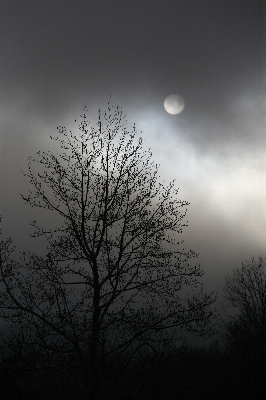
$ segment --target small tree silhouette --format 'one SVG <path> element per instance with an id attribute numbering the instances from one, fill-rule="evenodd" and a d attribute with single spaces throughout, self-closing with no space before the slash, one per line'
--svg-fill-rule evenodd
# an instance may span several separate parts
<path id="1" fill-rule="evenodd" d="M 24 350 L 38 356 L 38 368 L 50 366 L 61 373 L 66 375 L 79 387 L 85 398 L 92 400 L 98 398 L 97 393 L 103 392 L 107 374 L 115 371 L 115 363 L 123 353 L 129 354 L 127 362 L 144 348 L 156 349 L 160 344 L 162 331 L 170 339 L 174 328 L 181 328 L 199 335 L 205 333 L 212 314 L 213 295 L 205 294 L 199 279 L 204 274 L 198 265 L 190 265 L 190 259 L 197 255 L 192 251 L 184 251 L 177 240 L 177 235 L 182 233 L 186 211 L 181 210 L 190 203 L 178 199 L 178 193 L 173 182 L 167 187 L 157 181 L 158 166 L 151 162 L 151 152 L 142 152 L 142 138 L 134 145 L 135 125 L 130 133 L 126 127 L 121 109 L 112 107 L 108 102 L 108 110 L 103 114 L 99 111 L 98 123 L 90 128 L 85 106 L 79 127 L 80 134 L 68 133 L 64 127 L 58 127 L 60 136 L 54 140 L 59 141 L 63 150 L 62 154 L 38 153 L 38 160 L 29 159 L 29 169 L 25 175 L 34 189 L 22 198 L 31 206 L 48 209 L 59 217 L 60 225 L 50 230 L 39 227 L 35 220 L 31 223 L 36 229 L 34 236 L 45 236 L 48 243 L 48 252 L 45 258 L 32 253 L 24 253 L 24 260 L 17 264 L 8 258 L 6 245 L 2 241 L 2 251 L 6 254 L 1 263 L 1 279 L 4 289 L 0 295 L 0 315 L 16 327 L 14 335 L 22 338 Z M 190 288 L 190 294 L 186 295 L 181 291 L 186 287 Z"/>
<path id="2" fill-rule="evenodd" d="M 235 307 L 237 312 L 226 324 L 226 328 L 224 336 L 227 350 L 232 357 L 232 363 L 235 367 L 234 370 L 239 375 L 240 385 L 244 392 L 255 394 L 256 399 L 265 398 L 266 392 L 265 378 L 266 368 L 266 268 L 266 260 L 259 256 L 258 260 L 252 259 L 243 263 L 241 267 L 234 270 L 232 275 L 226 277 L 225 284 L 223 289 L 225 297 L 231 306 Z"/>

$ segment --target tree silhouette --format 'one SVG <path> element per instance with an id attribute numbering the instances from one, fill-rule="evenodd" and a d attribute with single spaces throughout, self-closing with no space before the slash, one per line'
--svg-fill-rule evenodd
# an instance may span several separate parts
<path id="1" fill-rule="evenodd" d="M 224 336 L 227 349 L 232 356 L 232 362 L 235 366 L 234 370 L 238 372 L 242 387 L 247 396 L 251 393 L 256 393 L 255 398 L 265 398 L 266 392 L 265 378 L 266 368 L 266 268 L 266 260 L 259 256 L 258 260 L 252 259 L 242 264 L 241 268 L 234 270 L 232 275 L 226 277 L 225 284 L 223 289 L 225 297 L 231 306 L 235 307 L 237 311 L 235 315 L 227 322 Z"/>
<path id="2" fill-rule="evenodd" d="M 108 102 L 108 109 L 103 113 L 99 111 L 98 124 L 90 127 L 85 108 L 79 126 L 79 134 L 67 133 L 65 127 L 59 126 L 59 137 L 54 139 L 61 144 L 62 154 L 38 153 L 37 159 L 29 158 L 28 172 L 24 174 L 34 189 L 22 199 L 32 206 L 50 210 L 58 225 L 48 230 L 34 221 L 30 224 L 35 228 L 34 236 L 44 236 L 48 244 L 46 257 L 41 257 L 34 253 L 24 253 L 20 262 L 12 262 L 8 246 L 10 242 L 1 241 L 1 281 L 4 288 L 0 295 L 0 314 L 12 327 L 12 343 L 16 342 L 21 352 L 35 357 L 37 369 L 45 371 L 49 367 L 61 374 L 65 374 L 79 389 L 83 397 L 92 400 L 105 395 L 104 383 L 115 370 L 115 364 L 123 354 L 128 354 L 122 368 L 138 353 L 148 348 L 156 352 L 162 341 L 162 331 L 166 342 L 170 342 L 175 329 L 184 329 L 199 335 L 205 333 L 212 314 L 213 295 L 204 293 L 200 278 L 204 274 L 199 265 L 190 265 L 190 259 L 196 256 L 195 252 L 182 249 L 176 237 L 182 233 L 186 211 L 182 211 L 189 203 L 178 199 L 178 190 L 174 188 L 174 181 L 167 187 L 157 181 L 158 166 L 151 162 L 151 152 L 142 151 L 142 138 L 134 145 L 135 125 L 129 133 L 121 109 L 112 107 Z"/>

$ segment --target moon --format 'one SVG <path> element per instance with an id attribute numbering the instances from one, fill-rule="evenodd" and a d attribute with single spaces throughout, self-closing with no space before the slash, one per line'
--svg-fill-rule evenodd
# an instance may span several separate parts
<path id="1" fill-rule="evenodd" d="M 180 95 L 176 94 L 172 94 L 168 96 L 167 96 L 165 100 L 164 101 L 164 107 L 167 112 L 172 115 L 174 115 L 178 114 L 182 112 L 185 106 L 185 104 L 184 100 Z"/>

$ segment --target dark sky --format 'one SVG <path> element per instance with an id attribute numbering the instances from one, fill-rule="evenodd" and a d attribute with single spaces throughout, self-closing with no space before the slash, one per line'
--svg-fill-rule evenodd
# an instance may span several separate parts
<path id="1" fill-rule="evenodd" d="M 144 147 L 151 148 L 155 162 L 160 164 L 160 176 L 168 182 L 175 179 L 181 198 L 190 202 L 187 217 L 189 225 L 183 235 L 187 247 L 199 252 L 199 262 L 206 273 L 205 280 L 208 290 L 219 290 L 224 281 L 224 276 L 248 258 L 265 255 L 266 223 L 266 133 L 265 42 L 266 18 L 263 1 L 178 1 L 135 0 L 105 1 L 27 1 L 1 0 L 0 5 L 0 45 L 1 115 L 0 119 L 1 147 L 1 213 L 3 217 L 2 229 L 5 234 L 12 236 L 20 250 L 31 245 L 27 234 L 31 231 L 28 223 L 40 212 L 25 205 L 18 194 L 27 192 L 21 169 L 27 167 L 27 157 L 39 150 L 53 149 L 54 144 L 48 137 L 57 134 L 56 127 L 61 124 L 72 129 L 74 120 L 80 115 L 85 104 L 96 122 L 98 107 L 105 108 L 110 94 L 114 105 L 120 104 L 128 117 L 129 124 L 135 122 L 138 129 L 143 131 Z M 185 100 L 185 107 L 182 113 L 174 116 L 166 113 L 163 106 L 165 97 L 173 93 L 179 93 Z"/>

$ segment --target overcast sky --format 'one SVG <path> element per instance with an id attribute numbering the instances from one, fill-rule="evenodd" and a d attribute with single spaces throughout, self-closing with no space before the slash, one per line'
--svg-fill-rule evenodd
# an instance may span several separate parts
<path id="1" fill-rule="evenodd" d="M 27 167 L 27 158 L 38 150 L 53 150 L 53 143 L 48 137 L 57 134 L 56 126 L 61 125 L 73 128 L 73 122 L 80 115 L 85 104 L 96 123 L 98 107 L 105 109 L 110 93 L 114 105 L 121 104 L 130 124 L 135 122 L 138 129 L 143 131 L 144 147 L 151 147 L 154 161 L 160 164 L 160 176 L 168 182 L 175 179 L 181 199 L 191 202 L 187 213 L 188 225 L 183 234 L 186 246 L 199 253 L 199 261 L 204 271 L 207 290 L 219 290 L 224 281 L 224 276 L 253 256 L 266 255 L 266 136 L 265 39 L 266 21 L 265 8 L 260 1 L 156 1 L 116 0 L 78 1 L 2 1 L 0 3 L 0 57 L 1 103 L 0 107 L 1 159 L 1 209 L 3 234 L 12 236 L 20 249 L 27 248 L 33 239 L 28 240 L 29 222 L 39 213 L 23 203 L 19 194 L 27 192 L 21 169 Z M 184 98 L 186 108 L 178 115 L 167 114 L 163 106 L 165 97 L 176 92 Z"/>

